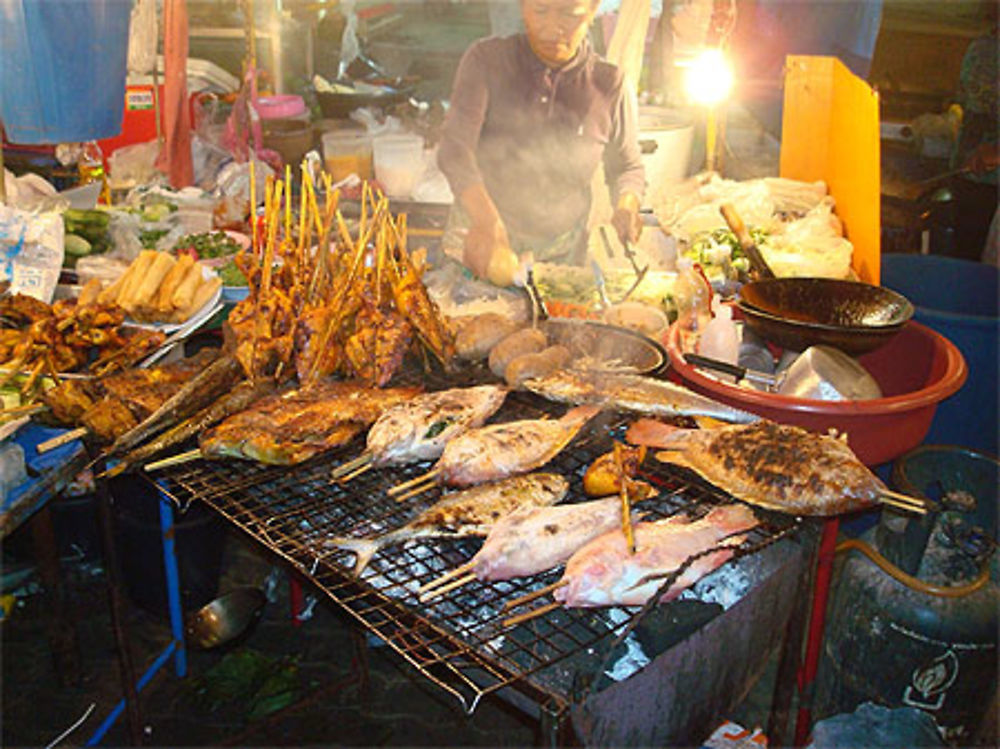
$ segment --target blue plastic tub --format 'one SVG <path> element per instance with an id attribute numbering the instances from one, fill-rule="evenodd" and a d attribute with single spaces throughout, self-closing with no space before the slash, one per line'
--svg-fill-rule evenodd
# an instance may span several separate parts
<path id="1" fill-rule="evenodd" d="M 1000 284 L 1000 269 L 994 266 L 944 256 L 911 254 L 884 254 L 881 258 L 881 284 L 907 297 L 916 308 L 915 318 L 949 339 L 961 351 L 969 370 L 968 380 L 958 393 L 939 404 L 925 442 L 961 445 L 994 454 L 998 454 L 998 357 L 1000 353 L 1000 318 L 998 314 L 998 288 Z"/>

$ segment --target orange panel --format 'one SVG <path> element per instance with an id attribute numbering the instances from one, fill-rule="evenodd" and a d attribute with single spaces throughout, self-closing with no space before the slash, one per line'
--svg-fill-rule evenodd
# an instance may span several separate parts
<path id="1" fill-rule="evenodd" d="M 836 212 L 844 224 L 846 236 L 854 246 L 852 267 L 861 280 L 878 285 L 880 277 L 880 151 L 878 95 L 861 79 L 855 76 L 837 58 L 812 56 L 787 56 L 786 63 L 780 168 L 780 176 L 805 181 L 824 180 L 836 202 Z"/>

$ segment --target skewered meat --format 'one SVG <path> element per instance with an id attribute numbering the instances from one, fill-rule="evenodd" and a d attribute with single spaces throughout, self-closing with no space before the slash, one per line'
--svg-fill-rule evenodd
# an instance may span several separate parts
<path id="1" fill-rule="evenodd" d="M 490 581 L 505 580 L 515 577 L 537 574 L 562 564 L 578 549 L 599 535 L 621 528 L 621 503 L 617 497 L 577 504 L 548 507 L 522 507 L 503 518 L 494 526 L 481 549 L 472 559 L 473 569 L 478 579 Z"/>
<path id="2" fill-rule="evenodd" d="M 348 338 L 344 346 L 346 355 L 355 376 L 378 387 L 384 386 L 398 369 L 412 341 L 412 328 L 402 315 L 392 311 L 381 311 L 367 300 L 356 317 L 354 334 Z"/>
<path id="3" fill-rule="evenodd" d="M 437 305 L 430 297 L 414 264 L 404 246 L 399 249 L 398 257 L 393 255 L 396 277 L 392 285 L 392 290 L 396 308 L 416 331 L 421 340 L 440 362 L 446 370 L 450 370 L 455 353 L 454 343 L 450 332 L 445 324 Z"/>
<path id="4" fill-rule="evenodd" d="M 657 454 L 657 459 L 692 469 L 706 480 L 740 500 L 766 508 L 801 515 L 826 516 L 862 509 L 875 503 L 886 486 L 860 462 L 843 440 L 815 434 L 797 427 L 762 420 L 756 424 L 729 426 L 706 430 L 674 430 L 668 435 L 658 438 L 653 446 L 669 448 Z M 639 429 L 632 428 L 629 439 L 641 439 Z"/>
<path id="5" fill-rule="evenodd" d="M 730 407 L 671 383 L 637 375 L 604 373 L 589 371 L 563 370 L 544 377 L 526 381 L 524 388 L 553 401 L 576 404 L 587 403 L 598 403 L 619 409 L 651 415 L 670 416 L 707 416 L 734 423 L 748 423 L 759 419 L 756 415 Z"/>
<path id="6" fill-rule="evenodd" d="M 375 466 L 395 465 L 439 458 L 448 441 L 467 430 L 480 426 L 501 407 L 507 393 L 506 389 L 492 384 L 468 388 L 456 388 L 423 395 L 391 407 L 383 413 L 369 431 L 367 437 L 367 449 L 372 455 Z"/>
<path id="7" fill-rule="evenodd" d="M 587 421 L 600 411 L 598 407 L 582 406 L 569 410 L 560 420 L 523 420 L 491 425 L 468 431 L 449 441 L 435 467 L 446 484 L 457 486 L 466 486 L 530 471 L 546 464 L 572 440 Z"/>
<path id="8" fill-rule="evenodd" d="M 679 577 L 660 601 L 672 600 L 684 589 L 729 560 L 734 553 L 733 548 L 745 540 L 743 533 L 756 525 L 757 521 L 750 509 L 742 505 L 733 504 L 715 508 L 703 518 L 692 522 L 686 516 L 674 516 L 661 521 L 636 524 L 633 528 L 636 544 L 635 554 L 629 552 L 624 534 L 619 531 L 611 531 L 594 539 L 574 553 L 567 563 L 562 580 L 568 583 L 552 593 L 555 599 L 570 607 L 588 607 L 622 605 L 642 605 L 659 589 L 663 576 L 676 570 L 689 558 L 717 547 L 721 549 L 696 559 Z"/>
<path id="9" fill-rule="evenodd" d="M 353 551 L 357 556 L 354 571 L 358 575 L 381 548 L 415 539 L 428 538 L 454 538 L 486 535 L 499 520 L 518 508 L 548 506 L 559 502 L 568 491 L 568 481 L 557 474 L 540 473 L 508 478 L 500 481 L 446 494 L 436 503 L 401 528 L 371 539 L 343 537 L 336 537 L 326 540 L 325 545 Z"/>
<path id="10" fill-rule="evenodd" d="M 235 457 L 282 465 L 299 463 L 322 452 L 344 445 L 365 427 L 375 421 L 386 408 L 413 397 L 420 392 L 417 388 L 370 389 L 354 382 L 321 383 L 305 389 L 289 390 L 262 399 L 246 410 L 233 415 L 203 435 L 200 440 L 201 453 L 207 457 Z"/>

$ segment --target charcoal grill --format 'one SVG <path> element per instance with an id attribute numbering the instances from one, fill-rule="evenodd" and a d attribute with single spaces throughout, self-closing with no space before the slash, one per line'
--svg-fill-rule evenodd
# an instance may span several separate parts
<path id="1" fill-rule="evenodd" d="M 357 579 L 352 573 L 353 553 L 324 547 L 324 538 L 335 535 L 371 536 L 397 528 L 440 497 L 438 487 L 402 504 L 386 495 L 387 488 L 427 471 L 431 463 L 370 471 L 344 486 L 330 481 L 329 473 L 337 464 L 357 455 L 365 445 L 362 437 L 341 449 L 296 467 L 267 467 L 236 461 L 195 461 L 156 473 L 158 487 L 181 506 L 200 499 L 279 556 L 287 560 L 368 631 L 382 640 L 427 678 L 458 699 L 466 713 L 472 713 L 483 696 L 509 686 L 538 705 L 566 706 L 568 690 L 553 688 L 560 678 L 577 681 L 579 673 L 601 674 L 613 640 L 636 622 L 638 608 L 560 609 L 505 630 L 501 610 L 504 603 L 558 580 L 559 571 L 509 581 L 472 583 L 427 603 L 418 602 L 417 589 L 472 557 L 481 540 L 431 540 L 384 548 Z M 684 511 L 696 517 L 733 500 L 686 471 L 651 461 L 644 478 L 656 484 L 661 494 L 639 506 L 651 520 Z M 611 449 L 612 437 L 621 437 L 626 422 L 618 416 L 605 412 L 544 469 L 565 475 L 572 482 L 568 502 L 583 501 L 582 474 L 595 458 Z M 759 511 L 760 524 L 736 551 L 736 556 L 746 556 L 797 530 L 797 520 Z M 564 408 L 525 393 L 511 393 L 494 422 L 562 414 Z M 456 385 L 454 381 L 425 383 L 429 390 Z"/>

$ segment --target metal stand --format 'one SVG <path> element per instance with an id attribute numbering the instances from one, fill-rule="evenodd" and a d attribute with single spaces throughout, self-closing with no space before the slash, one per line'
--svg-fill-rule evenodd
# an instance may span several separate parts
<path id="1" fill-rule="evenodd" d="M 100 742 L 124 710 L 131 744 L 137 746 L 142 744 L 141 720 L 137 695 L 172 657 L 176 676 L 183 679 L 187 670 L 180 591 L 179 574 L 175 550 L 174 511 L 169 499 L 161 491 L 158 496 L 161 534 L 163 548 L 166 584 L 172 640 L 136 682 L 124 621 L 113 529 L 107 481 L 98 481 L 98 494 L 113 622 L 122 680 L 125 695 L 84 745 L 95 746 Z"/>

